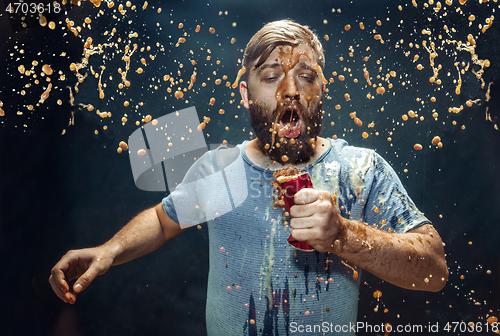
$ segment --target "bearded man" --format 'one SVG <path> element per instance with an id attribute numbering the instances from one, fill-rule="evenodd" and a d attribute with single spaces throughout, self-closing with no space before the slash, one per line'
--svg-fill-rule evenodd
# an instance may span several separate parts
<path id="1" fill-rule="evenodd" d="M 257 138 L 238 145 L 235 149 L 242 159 L 241 169 L 245 170 L 247 194 L 242 203 L 220 216 L 215 208 L 225 202 L 218 193 L 210 193 L 211 187 L 202 186 L 203 178 L 215 172 L 214 166 L 235 151 L 222 147 L 208 153 L 198 160 L 191 170 L 201 181 L 196 188 L 177 188 L 158 205 L 141 213 L 105 244 L 99 247 L 68 252 L 54 267 L 49 281 L 56 294 L 65 302 L 74 303 L 77 297 L 97 276 L 106 272 L 111 266 L 123 263 L 155 250 L 168 240 L 183 231 L 182 224 L 193 225 L 192 221 L 208 221 L 210 246 L 210 265 L 206 317 L 208 335 L 286 335 L 297 332 L 312 335 L 334 334 L 353 335 L 356 331 L 352 323 L 356 321 L 359 281 L 359 267 L 397 286 L 415 290 L 438 291 L 445 285 L 448 275 L 442 241 L 430 222 L 416 207 L 407 194 L 396 174 L 384 159 L 371 150 L 348 146 L 345 141 L 319 137 L 323 119 L 322 103 L 325 86 L 323 71 L 325 60 L 320 40 L 309 28 L 288 19 L 267 24 L 253 36 L 246 48 L 243 64 L 246 78 L 239 84 L 243 105 L 250 110 L 250 119 Z M 285 211 L 283 200 L 272 188 L 273 172 L 291 165 L 310 174 L 313 187 L 300 190 L 294 196 L 295 205 Z M 295 241 L 308 243 L 313 251 L 296 250 L 288 241 L 290 234 Z M 71 289 L 67 282 L 73 279 L 77 279 Z M 181 186 L 189 184 L 187 176 Z M 228 170 L 227 180 L 232 179 Z"/>

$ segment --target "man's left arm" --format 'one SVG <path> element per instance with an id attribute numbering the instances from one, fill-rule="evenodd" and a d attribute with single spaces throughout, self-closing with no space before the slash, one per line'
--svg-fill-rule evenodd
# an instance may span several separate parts
<path id="1" fill-rule="evenodd" d="M 393 233 L 384 231 L 361 222 L 345 219 L 340 215 L 331 195 L 328 191 L 309 189 L 302 189 L 295 196 L 295 204 L 290 211 L 292 218 L 289 224 L 293 227 L 292 236 L 299 241 L 306 241 L 319 252 L 331 252 L 346 260 L 395 285 L 409 289 L 432 291 L 436 292 L 441 290 L 447 282 L 448 272 L 442 240 L 432 225 L 426 224 L 404 233 Z"/>

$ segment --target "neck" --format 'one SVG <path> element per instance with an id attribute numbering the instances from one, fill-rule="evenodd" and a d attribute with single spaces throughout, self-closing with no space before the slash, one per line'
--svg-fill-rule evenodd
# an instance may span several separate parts
<path id="1" fill-rule="evenodd" d="M 293 166 L 299 169 L 301 169 L 311 164 L 317 160 L 328 148 L 330 144 L 329 140 L 325 139 L 326 138 L 317 137 L 316 143 L 316 147 L 313 154 L 308 161 L 291 163 L 281 163 L 273 160 L 268 156 L 268 152 L 262 147 L 258 139 L 254 139 L 250 141 L 246 147 L 246 153 L 250 160 L 258 166 L 265 169 L 273 170 L 282 169 L 288 166 Z"/>

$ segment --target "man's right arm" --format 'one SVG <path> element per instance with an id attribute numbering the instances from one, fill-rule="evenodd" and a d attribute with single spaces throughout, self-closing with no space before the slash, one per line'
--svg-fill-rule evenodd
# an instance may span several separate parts
<path id="1" fill-rule="evenodd" d="M 98 276 L 108 271 L 111 266 L 122 264 L 154 251 L 167 241 L 183 231 L 178 223 L 171 219 L 165 212 L 161 203 L 142 212 L 133 219 L 105 244 L 92 248 L 70 251 L 63 256 L 53 268 L 49 280 L 52 288 L 59 298 L 68 303 L 75 303 L 77 294 L 82 292 Z M 77 279 L 71 289 L 67 282 Z"/>

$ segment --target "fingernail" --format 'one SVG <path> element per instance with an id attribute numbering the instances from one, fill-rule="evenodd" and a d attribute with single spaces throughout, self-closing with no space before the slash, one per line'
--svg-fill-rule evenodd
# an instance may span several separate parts
<path id="1" fill-rule="evenodd" d="M 83 286 L 80 284 L 76 284 L 74 288 L 75 292 L 81 292 L 83 290 Z"/>

